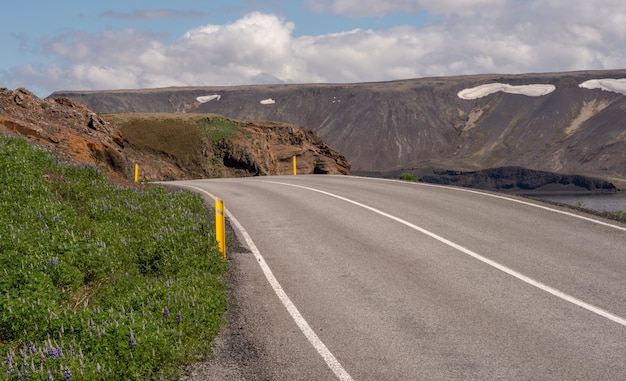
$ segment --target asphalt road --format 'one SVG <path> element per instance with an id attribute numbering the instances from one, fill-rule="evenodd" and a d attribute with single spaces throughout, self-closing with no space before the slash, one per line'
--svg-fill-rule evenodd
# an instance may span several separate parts
<path id="1" fill-rule="evenodd" d="M 555 209 L 538 203 L 470 190 L 396 181 L 340 176 L 286 176 L 176 182 L 172 184 L 224 199 L 233 226 L 244 228 L 236 234 L 248 249 L 229 247 L 233 285 L 230 321 L 219 338 L 214 360 L 196 368 L 186 379 L 211 380 L 626 380 L 626 225 L 563 209 Z"/>

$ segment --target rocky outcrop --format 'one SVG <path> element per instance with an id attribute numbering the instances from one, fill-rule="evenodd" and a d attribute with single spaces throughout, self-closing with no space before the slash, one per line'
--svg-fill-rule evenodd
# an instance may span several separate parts
<path id="1" fill-rule="evenodd" d="M 346 175 L 350 173 L 350 163 L 343 157 L 318 138 L 309 130 L 293 126 L 267 125 L 261 125 L 257 123 L 249 123 L 243 132 L 239 133 L 236 138 L 224 139 L 217 144 L 219 154 L 226 166 L 239 169 L 253 175 L 270 175 L 293 174 L 292 160 L 296 156 L 297 172 L 303 174 L 342 174 Z"/>
<path id="2" fill-rule="evenodd" d="M 57 152 L 61 160 L 74 163 L 98 165 L 107 169 L 111 177 L 119 180 L 131 177 L 130 166 L 127 155 L 124 149 L 124 142 L 119 130 L 107 123 L 88 107 L 70 99 L 62 97 L 54 99 L 50 98 L 42 100 L 26 89 L 21 88 L 16 90 L 0 89 L 0 132 L 24 136 L 46 150 Z"/>

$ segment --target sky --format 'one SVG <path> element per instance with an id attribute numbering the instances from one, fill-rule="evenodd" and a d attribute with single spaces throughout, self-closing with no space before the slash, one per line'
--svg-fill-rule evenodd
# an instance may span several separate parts
<path id="1" fill-rule="evenodd" d="M 58 90 L 93 90 L 150 88 L 176 86 L 214 86 L 279 83 L 348 83 L 487 73 L 513 74 L 626 68 L 626 0 L 226 0 L 118 0 L 96 1 L 74 0 L 32 0 L 16 2 L 3 9 L 0 27 L 0 87 L 13 89 L 23 87 L 43 98 Z"/>

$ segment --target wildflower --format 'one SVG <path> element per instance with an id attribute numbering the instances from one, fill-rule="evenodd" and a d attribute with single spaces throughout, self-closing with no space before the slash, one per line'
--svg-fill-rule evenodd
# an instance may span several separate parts
<path id="1" fill-rule="evenodd" d="M 44 232 L 46 233 L 50 232 L 50 228 L 46 225 L 48 224 L 46 224 L 43 229 Z"/>
<path id="2" fill-rule="evenodd" d="M 50 263 L 52 267 L 54 267 L 58 266 L 59 262 L 58 258 L 54 257 L 54 259 L 53 257 Z"/>
<path id="3" fill-rule="evenodd" d="M 168 317 L 170 316 L 170 312 L 167 306 L 164 308 L 163 315 L 163 316 L 167 318 Z"/>
<path id="4" fill-rule="evenodd" d="M 176 317 L 176 322 L 178 323 L 182 323 L 183 318 L 182 317 L 182 312 L 179 312 Z"/>
<path id="5" fill-rule="evenodd" d="M 61 352 L 60 348 L 56 348 L 52 346 L 48 346 L 47 351 L 48 355 L 52 360 L 59 359 L 61 356 Z"/>
<path id="6" fill-rule="evenodd" d="M 13 357 L 10 351 L 7 355 L 7 364 L 10 370 L 11 369 L 12 369 L 14 364 L 13 359 Z"/>
<path id="7" fill-rule="evenodd" d="M 64 381 L 72 381 L 72 375 L 71 371 L 69 367 L 66 367 L 64 373 Z"/>
<path id="8" fill-rule="evenodd" d="M 108 206 L 104 205 L 103 204 L 102 211 L 104 212 L 108 212 L 109 210 Z"/>
<path id="9" fill-rule="evenodd" d="M 134 336 L 132 329 L 130 331 L 130 344 L 131 348 L 136 346 L 137 344 L 137 342 Z"/>

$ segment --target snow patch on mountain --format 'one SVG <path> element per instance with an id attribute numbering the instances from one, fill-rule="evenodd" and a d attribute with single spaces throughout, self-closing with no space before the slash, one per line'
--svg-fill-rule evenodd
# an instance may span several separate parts
<path id="1" fill-rule="evenodd" d="M 200 103 L 206 103 L 213 100 L 219 100 L 221 97 L 221 95 L 215 94 L 214 95 L 200 96 L 195 99 Z"/>
<path id="2" fill-rule="evenodd" d="M 489 83 L 491 84 L 486 84 L 475 87 L 462 90 L 457 93 L 458 97 L 462 99 L 469 100 L 477 99 L 498 92 L 503 92 L 513 94 L 519 94 L 529 96 L 542 96 L 552 92 L 557 88 L 553 85 L 549 84 L 539 84 L 521 85 L 517 86 L 500 83 Z"/>
<path id="3" fill-rule="evenodd" d="M 592 79 L 579 84 L 579 87 L 589 89 L 600 89 L 606 91 L 614 92 L 619 93 L 626 95 L 626 79 Z"/>

